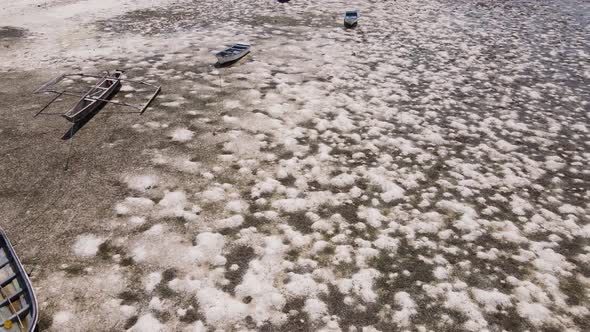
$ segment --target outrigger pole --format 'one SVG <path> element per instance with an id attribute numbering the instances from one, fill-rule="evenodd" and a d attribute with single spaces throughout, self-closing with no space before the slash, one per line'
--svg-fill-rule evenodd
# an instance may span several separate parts
<path id="1" fill-rule="evenodd" d="M 95 75 L 90 75 L 82 73 L 62 74 L 47 82 L 34 91 L 33 94 L 50 93 L 58 94 L 55 98 L 54 98 L 33 116 L 35 117 L 39 115 L 63 95 L 78 97 L 88 101 L 109 103 L 121 106 L 130 107 L 137 110 L 140 115 L 144 113 L 161 91 L 161 86 L 142 81 L 117 78 L 111 78 L 108 70 L 105 75 L 101 76 Z M 117 102 L 101 98 L 90 96 L 87 94 L 79 94 L 70 92 L 66 90 L 58 91 L 51 88 L 67 77 L 89 77 L 96 78 L 100 81 L 108 80 L 116 82 L 127 82 L 149 86 L 155 88 L 155 92 L 150 96 L 145 104 L 140 105 L 136 105 L 123 102 Z M 50 114 L 54 116 L 59 114 Z M 96 84 L 93 88 L 97 88 Z"/>

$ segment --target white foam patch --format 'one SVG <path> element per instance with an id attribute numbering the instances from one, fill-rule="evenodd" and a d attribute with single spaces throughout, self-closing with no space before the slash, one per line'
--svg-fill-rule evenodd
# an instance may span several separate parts
<path id="1" fill-rule="evenodd" d="M 62 325 L 70 321 L 74 316 L 71 312 L 65 311 L 60 311 L 54 314 L 52 323 L 58 326 Z"/>
<path id="2" fill-rule="evenodd" d="M 189 332 L 207 332 L 208 330 L 207 328 L 203 322 L 199 320 L 199 321 L 194 322 L 186 331 Z"/>
<path id="3" fill-rule="evenodd" d="M 154 290 L 156 285 L 159 284 L 162 279 L 162 276 L 160 272 L 152 272 L 145 278 L 144 283 L 144 284 L 146 291 L 150 292 Z"/>
<path id="4" fill-rule="evenodd" d="M 225 241 L 223 235 L 216 233 L 205 232 L 200 234 L 196 237 L 197 243 L 193 254 L 195 258 L 198 262 L 211 264 L 216 266 L 217 265 L 224 265 L 226 261 L 225 257 L 221 255 L 223 249 L 225 245 Z"/>
<path id="5" fill-rule="evenodd" d="M 326 304 L 322 301 L 318 299 L 311 298 L 306 300 L 304 305 L 303 310 L 307 314 L 309 318 L 312 322 L 320 320 L 323 317 L 328 313 L 328 309 Z"/>
<path id="6" fill-rule="evenodd" d="M 243 224 L 244 220 L 244 217 L 240 215 L 235 215 L 230 217 L 218 220 L 215 223 L 215 227 L 220 229 L 237 227 Z"/>
<path id="7" fill-rule="evenodd" d="M 148 313 L 140 317 L 134 325 L 127 331 L 132 332 L 162 332 L 167 330 L 166 326 L 163 324 L 151 314 Z"/>
<path id="8" fill-rule="evenodd" d="M 386 218 L 381 214 L 380 210 L 373 208 L 361 206 L 359 209 L 357 214 L 360 219 L 366 220 L 369 225 L 373 227 L 377 228 L 381 227 L 382 223 Z"/>
<path id="9" fill-rule="evenodd" d="M 532 303 L 520 302 L 517 306 L 517 310 L 518 314 L 528 320 L 532 324 L 536 327 L 540 327 L 545 324 L 554 322 L 553 316 L 551 312 L 547 307 L 540 303 Z"/>
<path id="10" fill-rule="evenodd" d="M 502 293 L 495 289 L 490 291 L 474 288 L 472 292 L 474 299 L 481 305 L 483 305 L 485 312 L 496 312 L 499 310 L 507 308 L 512 306 L 511 298 L 509 295 Z"/>
<path id="11" fill-rule="evenodd" d="M 308 297 L 315 296 L 321 293 L 325 293 L 329 290 L 326 285 L 316 283 L 311 274 L 306 274 L 302 275 L 290 272 L 288 275 L 289 277 L 289 282 L 284 285 L 285 289 L 287 293 L 291 296 L 298 297 Z"/>
<path id="12" fill-rule="evenodd" d="M 245 201 L 241 200 L 233 200 L 235 201 L 231 201 L 226 204 L 225 209 L 231 212 L 236 213 L 241 213 L 246 212 L 249 206 Z"/>
<path id="13" fill-rule="evenodd" d="M 236 296 L 243 298 L 250 296 L 257 309 L 252 315 L 255 322 L 261 323 L 265 321 L 269 321 L 277 325 L 281 325 L 288 317 L 281 311 L 286 303 L 285 296 L 274 285 L 275 278 L 283 272 L 282 258 L 287 248 L 279 237 L 273 236 L 266 238 L 264 250 L 262 257 L 250 261 L 248 269 L 242 279 L 242 281 L 235 289 Z"/>
<path id="14" fill-rule="evenodd" d="M 191 140 L 194 135 L 195 134 L 191 131 L 185 128 L 177 128 L 171 132 L 169 136 L 170 136 L 173 141 L 182 142 L 186 142 Z"/>
<path id="15" fill-rule="evenodd" d="M 148 198 L 138 197 L 127 197 L 124 201 L 116 204 L 115 209 L 116 213 L 120 215 L 129 215 L 133 214 L 138 215 L 144 214 L 150 210 L 154 206 L 154 202 Z"/>
<path id="16" fill-rule="evenodd" d="M 201 193 L 201 197 L 204 201 L 211 202 L 216 202 L 224 200 L 226 197 L 226 193 L 224 189 L 220 187 L 215 187 Z"/>
<path id="17" fill-rule="evenodd" d="M 79 236 L 73 246 L 73 250 L 76 255 L 84 257 L 89 257 L 94 256 L 97 254 L 99 247 L 104 241 L 103 239 L 96 236 L 92 234 L 87 234 Z"/>
<path id="18" fill-rule="evenodd" d="M 158 182 L 158 177 L 153 175 L 138 175 L 134 176 L 124 176 L 124 182 L 127 183 L 128 187 L 131 189 L 142 192 L 148 189 L 152 188 L 156 186 Z"/>
<path id="19" fill-rule="evenodd" d="M 166 165 L 174 169 L 184 172 L 188 173 L 195 174 L 199 173 L 202 165 L 198 162 L 190 160 L 188 156 L 183 155 L 175 156 L 170 156 L 164 155 L 157 151 L 153 153 L 154 155 L 152 160 L 155 165 Z"/>
<path id="20" fill-rule="evenodd" d="M 401 308 L 393 314 L 393 321 L 400 327 L 406 327 L 410 326 L 412 316 L 416 315 L 417 313 L 416 309 L 417 307 L 416 303 L 415 303 L 407 292 L 399 292 L 394 295 L 395 304 Z"/>
<path id="21" fill-rule="evenodd" d="M 338 287 L 341 292 L 345 294 L 355 294 L 363 301 L 367 303 L 372 303 L 377 300 L 378 296 L 373 289 L 373 284 L 375 280 L 380 274 L 380 272 L 374 269 L 370 268 L 368 269 L 363 269 L 356 273 L 349 279 L 341 279 L 338 283 Z"/>
<path id="22" fill-rule="evenodd" d="M 160 200 L 156 206 L 157 210 L 157 216 L 161 218 L 168 217 L 175 217 L 182 218 L 188 221 L 192 221 L 196 220 L 198 211 L 199 213 L 201 209 L 196 205 L 189 202 L 187 198 L 185 193 L 180 191 L 173 191 L 175 192 L 166 191 L 163 198 Z"/>
<path id="23" fill-rule="evenodd" d="M 464 292 L 458 292 L 452 291 L 447 294 L 447 299 L 444 305 L 446 308 L 457 311 L 461 313 L 466 316 L 467 320 L 463 325 L 464 328 L 469 331 L 480 331 L 486 328 L 488 324 L 487 323 L 477 305 L 473 303 L 468 295 Z"/>

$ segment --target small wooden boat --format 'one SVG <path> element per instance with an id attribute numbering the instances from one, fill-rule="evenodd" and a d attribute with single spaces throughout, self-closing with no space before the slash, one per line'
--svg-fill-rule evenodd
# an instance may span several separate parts
<path id="1" fill-rule="evenodd" d="M 64 114 L 62 116 L 71 122 L 76 122 L 97 110 L 99 108 L 107 102 L 109 102 L 108 98 L 112 96 L 118 89 L 121 85 L 120 78 L 123 72 L 115 71 L 111 74 L 108 74 L 100 79 L 97 84 L 88 91 L 73 108 Z"/>
<path id="2" fill-rule="evenodd" d="M 233 62 L 243 57 L 250 52 L 250 45 L 246 44 L 234 44 L 234 45 L 216 54 L 216 57 L 218 61 L 218 64 L 223 64 Z"/>
<path id="3" fill-rule="evenodd" d="M 344 23 L 345 27 L 349 28 L 357 25 L 359 14 L 358 16 L 358 11 L 354 10 L 355 11 L 347 11 L 345 14 L 344 19 Z"/>
<path id="4" fill-rule="evenodd" d="M 4 231 L 0 228 L 0 332 L 27 332 L 34 331 L 37 325 L 38 316 L 37 303 L 29 278 L 24 269 Z"/>

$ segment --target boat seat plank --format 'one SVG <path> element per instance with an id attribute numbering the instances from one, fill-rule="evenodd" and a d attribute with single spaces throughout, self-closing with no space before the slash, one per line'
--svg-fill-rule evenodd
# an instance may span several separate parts
<path id="1" fill-rule="evenodd" d="M 4 268 L 4 267 L 10 263 L 11 262 L 7 259 L 5 259 L 1 262 L 0 263 L 0 269 Z"/>
<path id="2" fill-rule="evenodd" d="M 27 305 L 20 310 L 16 313 L 11 316 L 8 320 L 15 321 L 22 320 L 23 316 L 29 312 L 30 307 L 31 306 Z"/>
<path id="3" fill-rule="evenodd" d="M 19 289 L 18 291 L 12 294 L 0 302 L 0 308 L 8 305 L 13 302 L 22 295 L 24 291 L 23 289 Z"/>
<path id="4" fill-rule="evenodd" d="M 16 274 L 12 274 L 12 275 L 3 280 L 0 284 L 0 287 L 4 287 L 11 283 L 12 281 L 16 279 L 17 275 Z"/>

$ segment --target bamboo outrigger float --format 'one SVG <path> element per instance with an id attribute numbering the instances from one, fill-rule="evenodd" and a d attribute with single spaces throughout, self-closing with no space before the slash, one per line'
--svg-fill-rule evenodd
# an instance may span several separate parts
<path id="1" fill-rule="evenodd" d="M 61 96 L 73 96 L 81 98 L 72 108 L 62 115 L 67 120 L 75 123 L 82 120 L 95 112 L 108 103 L 120 106 L 130 107 L 136 110 L 138 114 L 143 114 L 157 96 L 161 91 L 161 86 L 141 81 L 125 79 L 121 78 L 124 72 L 117 70 L 111 73 L 109 72 L 102 76 L 94 75 L 88 75 L 83 73 L 65 74 L 57 77 L 49 81 L 33 92 L 34 94 L 49 93 L 57 94 L 54 98 L 38 112 L 35 116 L 41 114 Z M 110 100 L 119 90 L 124 82 L 135 84 L 139 84 L 151 87 L 155 89 L 145 104 L 139 105 L 131 104 L 123 102 L 116 102 Z M 84 94 L 72 92 L 65 89 L 56 91 L 55 86 L 63 80 L 71 77 L 90 78 L 95 78 L 99 80 Z"/>
<path id="2" fill-rule="evenodd" d="M 35 331 L 38 319 L 37 302 L 31 283 L 28 276 L 15 252 L 13 247 L 3 230 L 0 227 L 0 332 L 28 332 Z"/>

